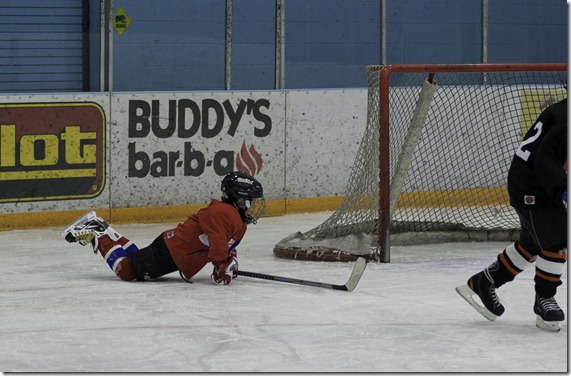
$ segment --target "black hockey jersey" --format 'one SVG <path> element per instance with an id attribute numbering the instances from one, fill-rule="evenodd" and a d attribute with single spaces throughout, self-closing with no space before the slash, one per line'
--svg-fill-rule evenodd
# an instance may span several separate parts
<path id="1" fill-rule="evenodd" d="M 562 195 L 567 189 L 567 98 L 557 103 L 550 106 L 543 111 L 523 139 L 513 158 L 508 175 L 508 188 L 511 206 L 523 209 L 551 209 L 563 206 Z"/>

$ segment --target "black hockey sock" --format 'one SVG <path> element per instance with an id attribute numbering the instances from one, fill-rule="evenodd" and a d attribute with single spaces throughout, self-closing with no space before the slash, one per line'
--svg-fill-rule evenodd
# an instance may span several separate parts
<path id="1" fill-rule="evenodd" d="M 499 260 L 500 256 L 498 256 L 498 260 L 493 262 L 487 269 L 489 274 L 492 278 L 494 282 L 494 288 L 498 288 L 504 284 L 513 281 L 515 275 L 510 272 Z"/>
<path id="2" fill-rule="evenodd" d="M 510 282 L 520 273 L 532 265 L 536 258 L 522 247 L 516 241 L 503 250 L 502 252 L 498 254 L 497 261 L 490 265 L 490 273 L 493 277 L 495 282 L 496 288 L 508 282 Z"/>

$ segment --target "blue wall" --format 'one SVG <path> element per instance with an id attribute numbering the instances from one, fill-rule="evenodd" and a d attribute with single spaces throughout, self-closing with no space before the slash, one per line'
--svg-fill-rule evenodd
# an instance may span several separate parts
<path id="1" fill-rule="evenodd" d="M 72 90 L 81 91 L 84 86 L 84 79 L 88 81 L 87 77 L 83 75 L 83 61 L 82 57 L 83 43 L 82 15 L 83 9 L 81 0 L 1 0 L 0 5 L 0 92 Z"/>
<path id="2" fill-rule="evenodd" d="M 114 32 L 114 47 L 113 54 L 114 68 L 113 90 L 173 90 L 189 88 L 196 90 L 217 88 L 221 90 L 224 86 L 224 69 L 225 1 L 177 0 L 145 1 L 145 5 L 141 7 L 141 1 L 134 0 L 114 1 L 114 9 L 123 8 L 132 20 L 131 26 L 120 36 Z"/>
<path id="3" fill-rule="evenodd" d="M 477 63 L 482 62 L 482 5 L 480 0 L 435 0 L 429 1 L 415 0 L 387 1 L 387 63 L 408 63 L 412 64 L 433 63 Z"/>
<path id="4" fill-rule="evenodd" d="M 223 90 L 225 86 L 225 0 L 114 0 L 114 9 L 123 8 L 132 20 L 132 26 L 121 36 L 114 32 L 113 67 L 113 91 L 160 90 Z M 381 0 L 285 0 L 285 80 L 287 89 L 366 87 L 365 66 L 381 63 Z M 482 0 L 386 0 L 386 63 L 482 63 Z M 489 0 L 488 62 L 567 62 L 567 4 L 562 0 Z M 275 88 L 275 0 L 233 0 L 232 90 L 269 90 Z M 0 7 L 0 20 L 5 20 L 0 35 L 0 79 L 10 78 L 11 86 L 0 87 L 0 91 L 43 90 L 80 90 L 78 82 L 60 83 L 50 88 L 49 83 L 35 86 L 29 83 L 42 82 L 41 77 L 27 76 L 23 67 L 30 65 L 39 54 L 57 56 L 51 49 L 22 50 L 23 42 L 40 34 L 39 21 L 48 22 L 51 17 L 17 20 L 29 25 L 23 32 L 13 20 L 14 8 L 25 6 L 47 14 L 54 11 L 40 6 L 44 0 L 2 0 Z M 89 2 L 91 9 L 91 90 L 99 89 L 99 0 L 83 0 Z M 77 77 L 78 62 L 77 49 L 62 57 L 62 50 L 57 53 L 59 65 L 39 68 L 44 77 L 72 66 Z M 70 8 L 81 9 L 82 0 L 56 0 Z"/>
<path id="5" fill-rule="evenodd" d="M 234 0 L 233 20 L 232 67 L 232 88 L 253 90 L 273 88 L 275 80 L 275 1 L 261 0 Z"/>
<path id="6" fill-rule="evenodd" d="M 489 17 L 490 28 L 489 33 L 489 62 L 567 62 L 567 53 L 568 49 L 567 32 L 568 25 L 566 4 L 561 0 L 544 0 L 540 1 L 532 0 L 498 0 L 490 2 L 494 5 L 490 10 Z"/>
<path id="7" fill-rule="evenodd" d="M 329 1 L 324 0 L 286 0 L 286 41 L 285 54 L 286 58 L 285 75 L 287 88 L 352 87 L 366 87 L 365 66 L 380 63 L 380 1 L 362 0 Z"/>

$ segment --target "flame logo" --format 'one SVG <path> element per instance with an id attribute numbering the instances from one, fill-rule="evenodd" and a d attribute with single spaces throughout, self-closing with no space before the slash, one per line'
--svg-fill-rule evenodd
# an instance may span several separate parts
<path id="1" fill-rule="evenodd" d="M 240 151 L 237 155 L 236 162 L 236 166 L 237 170 L 242 171 L 254 176 L 261 172 L 263 162 L 261 156 L 252 144 L 248 149 L 244 140 Z"/>

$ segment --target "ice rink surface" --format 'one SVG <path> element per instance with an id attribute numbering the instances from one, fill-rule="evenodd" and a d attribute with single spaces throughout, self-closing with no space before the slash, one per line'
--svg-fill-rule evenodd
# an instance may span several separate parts
<path id="1" fill-rule="evenodd" d="M 455 372 L 568 372 L 568 331 L 567 316 L 559 333 L 544 332 L 535 327 L 533 269 L 525 270 L 514 282 L 499 289 L 498 293 L 507 311 L 495 322 L 488 322 L 458 296 L 454 288 L 492 262 L 506 243 L 470 243 L 393 247 L 390 264 L 369 263 L 360 283 L 352 293 L 239 277 L 227 286 L 213 285 L 210 280 L 211 267 L 207 266 L 188 285 L 174 273 L 152 282 L 121 282 L 98 255 L 93 255 L 91 248 L 67 243 L 60 238 L 60 228 L 0 232 L 0 371 L 39 372 L 344 372 Z M 343 285 L 349 276 L 353 264 L 294 261 L 273 257 L 272 249 L 278 241 L 296 231 L 306 231 L 326 220 L 330 212 L 265 218 L 249 229 L 238 250 L 240 269 Z M 113 227 L 142 247 L 175 223 L 119 225 Z M 567 270 L 556 298 L 568 314 Z"/>

